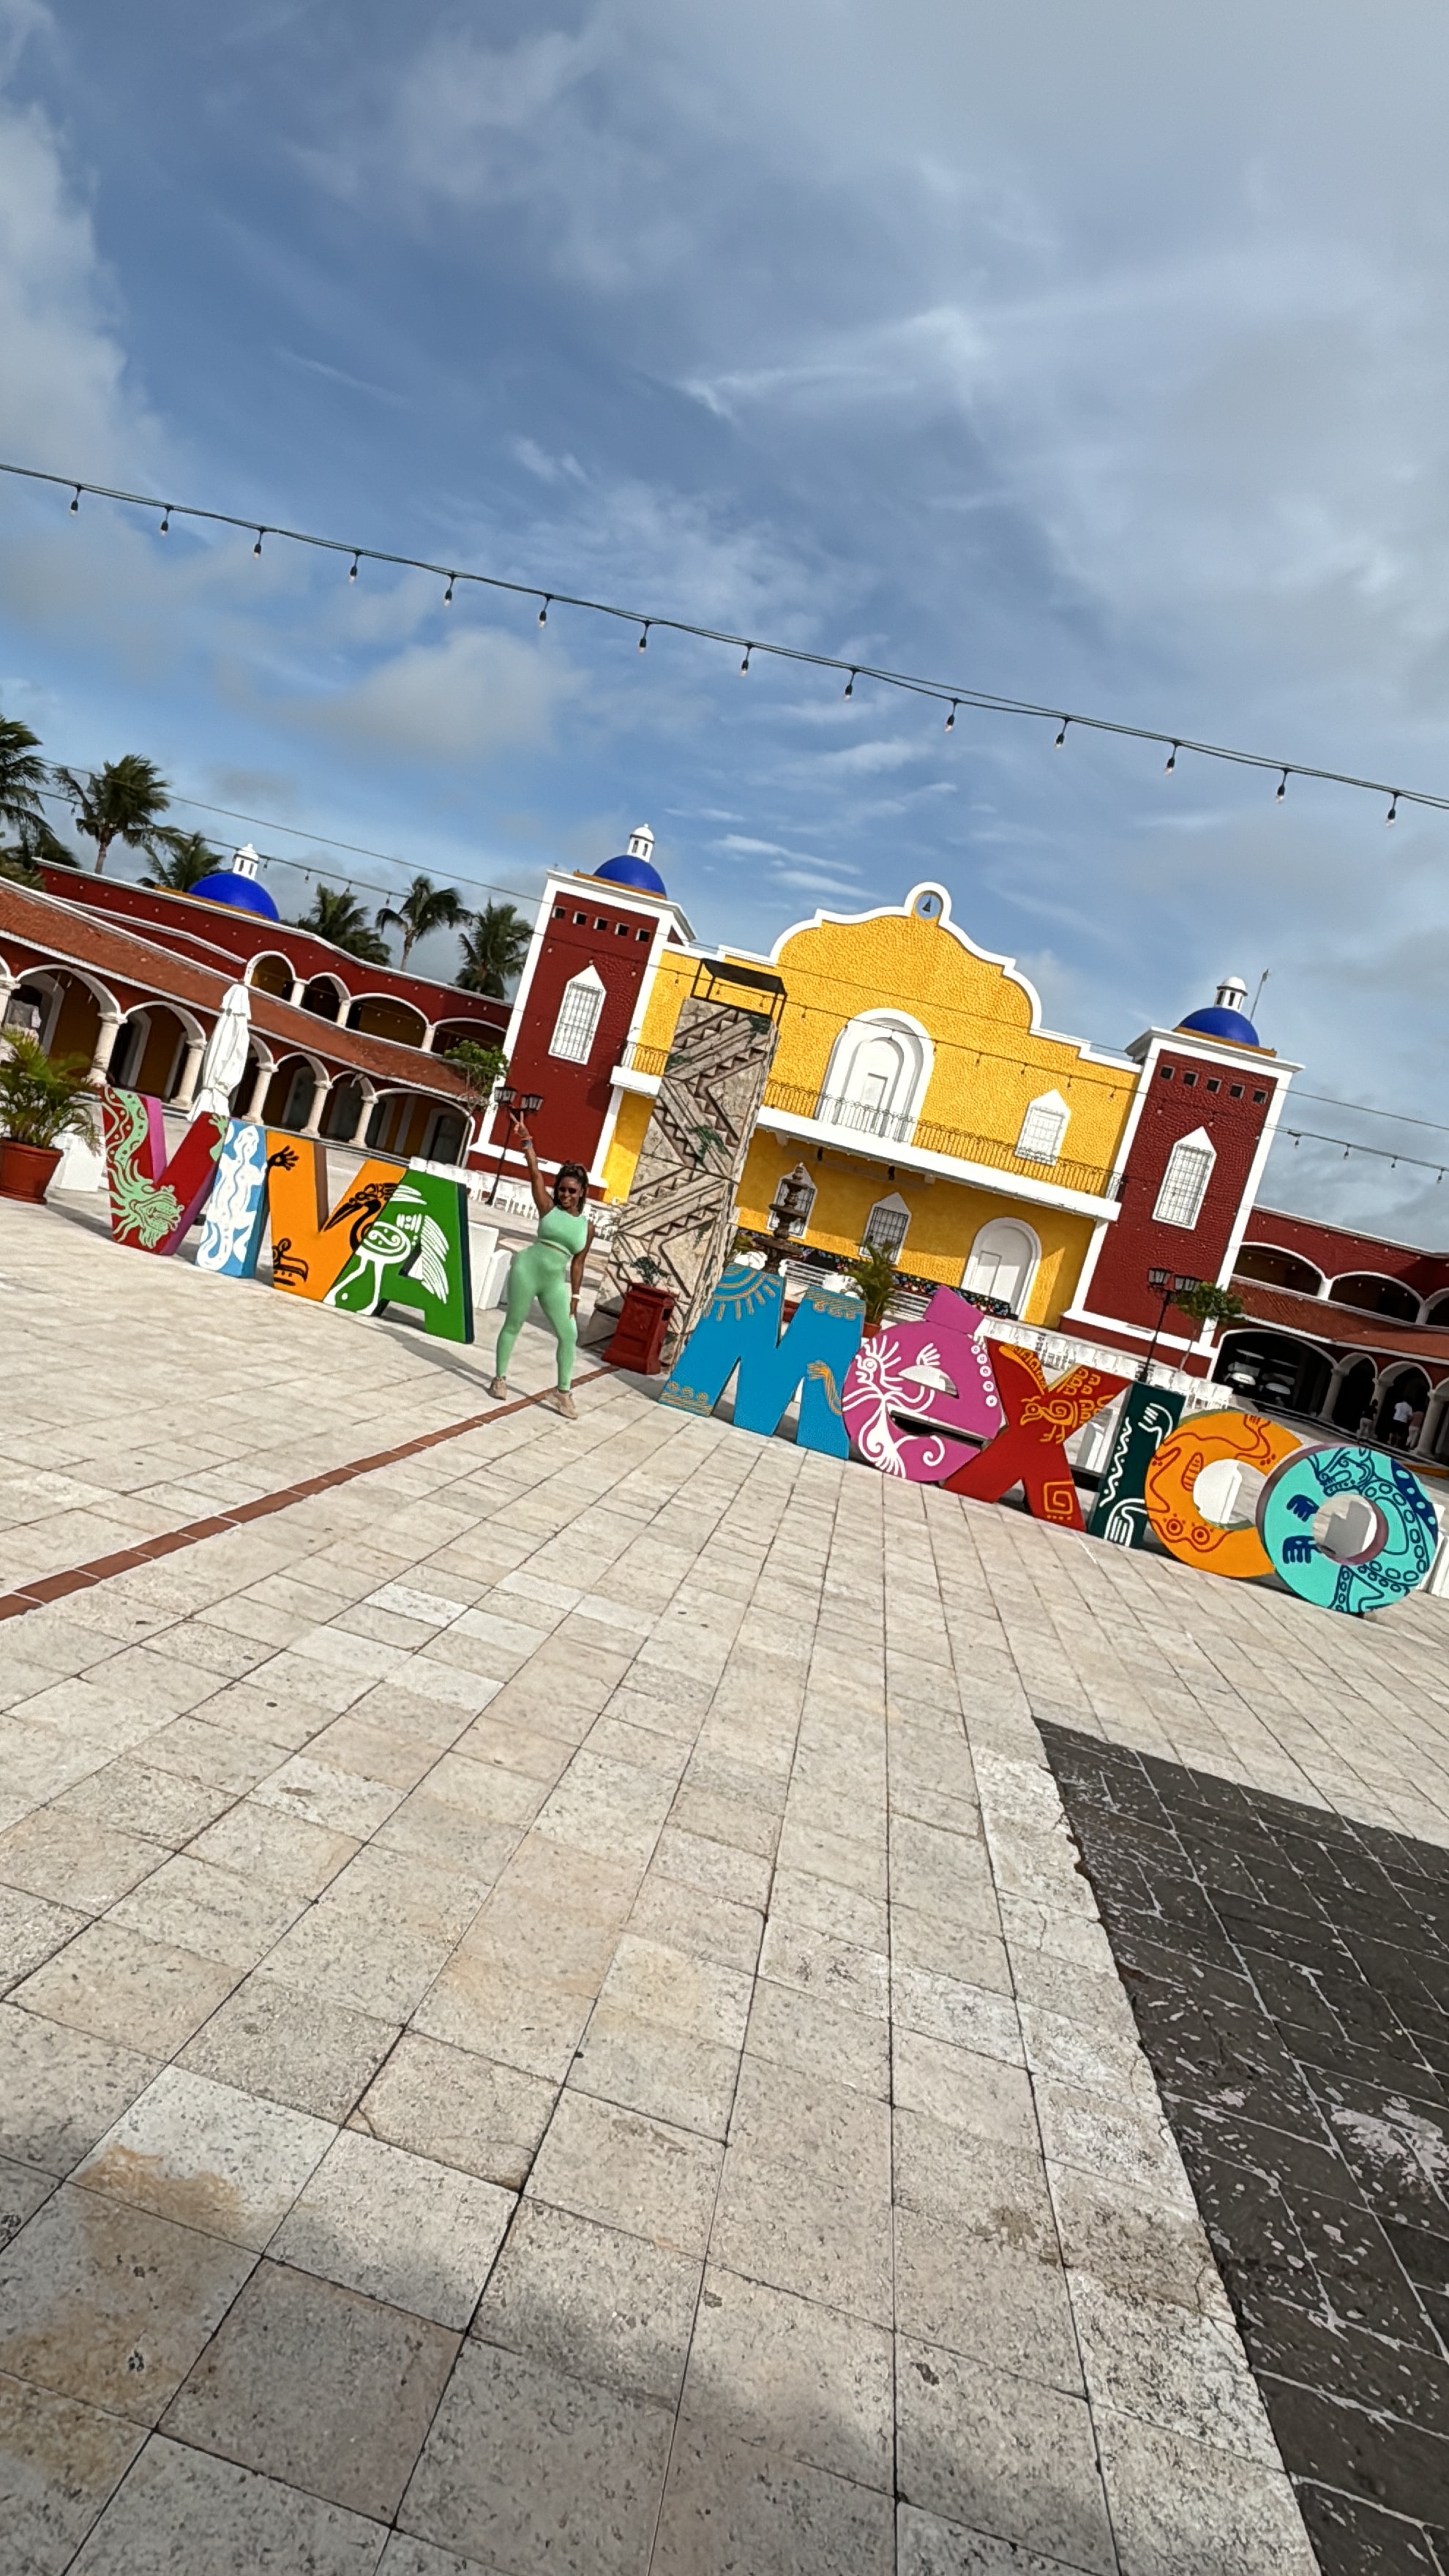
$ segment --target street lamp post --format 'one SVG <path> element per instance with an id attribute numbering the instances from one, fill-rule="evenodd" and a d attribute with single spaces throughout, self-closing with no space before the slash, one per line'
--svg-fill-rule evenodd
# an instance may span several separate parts
<path id="1" fill-rule="evenodd" d="M 1169 1306 L 1176 1295 L 1197 1287 L 1200 1283 L 1196 1278 L 1183 1275 L 1175 1275 L 1162 1268 L 1149 1268 L 1146 1275 L 1148 1287 L 1161 1293 L 1160 1308 L 1147 1353 L 1138 1370 L 1138 1383 L 1150 1382 L 1150 1370 Z"/>

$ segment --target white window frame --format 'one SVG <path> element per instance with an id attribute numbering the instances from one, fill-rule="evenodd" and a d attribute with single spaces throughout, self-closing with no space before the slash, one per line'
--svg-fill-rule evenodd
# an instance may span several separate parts
<path id="1" fill-rule="evenodd" d="M 1026 1265 L 1020 1276 L 1014 1300 L 1006 1297 L 1019 1321 L 1024 1316 L 1030 1301 L 1041 1259 L 1041 1244 L 1035 1230 L 1018 1218 L 1001 1216 L 988 1220 L 979 1228 L 971 1246 L 962 1275 L 961 1294 L 969 1300 L 973 1294 L 971 1273 L 978 1260 L 993 1262 L 993 1283 L 998 1278 L 1002 1254 L 1001 1245 L 988 1239 L 1009 1228 L 1012 1235 L 1022 1240 L 1026 1250 Z M 978 1280 L 977 1286 L 981 1294 L 997 1296 L 1002 1293 L 995 1284 L 988 1289 Z"/>
<path id="2" fill-rule="evenodd" d="M 899 1255 L 909 1230 L 912 1212 L 897 1192 L 875 1202 L 868 1213 L 862 1233 L 860 1248 L 864 1253 L 873 1243 L 889 1251 L 893 1259 Z M 884 1231 L 875 1231 L 879 1219 L 885 1219 Z"/>
<path id="3" fill-rule="evenodd" d="M 1201 1128 L 1173 1143 L 1153 1211 L 1154 1220 L 1190 1231 L 1196 1227 L 1213 1175 L 1217 1154 L 1205 1129 Z"/>
<path id="4" fill-rule="evenodd" d="M 594 967 L 589 965 L 567 983 L 563 991 L 548 1050 L 549 1056 L 586 1065 L 592 1051 L 606 994 L 606 987 Z"/>
<path id="5" fill-rule="evenodd" d="M 1015 1150 L 1018 1159 L 1053 1164 L 1059 1159 L 1071 1114 L 1068 1104 L 1059 1092 L 1054 1090 L 1029 1102 L 1024 1115 Z"/>

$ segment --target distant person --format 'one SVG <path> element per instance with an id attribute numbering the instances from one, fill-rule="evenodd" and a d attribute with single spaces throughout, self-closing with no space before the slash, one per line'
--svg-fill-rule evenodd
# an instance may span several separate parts
<path id="1" fill-rule="evenodd" d="M 1394 1445 L 1401 1448 L 1407 1445 L 1410 1426 L 1413 1419 L 1413 1408 L 1409 1399 L 1402 1395 L 1393 1406 L 1391 1420 L 1391 1435 Z"/>
<path id="2" fill-rule="evenodd" d="M 1411 1413 L 1408 1425 L 1406 1445 L 1411 1449 L 1417 1448 L 1421 1439 L 1424 1425 L 1425 1413 L 1423 1406 L 1416 1406 Z"/>
<path id="3" fill-rule="evenodd" d="M 1373 1407 L 1368 1407 L 1361 1416 L 1357 1428 L 1357 1437 L 1360 1442 L 1370 1442 L 1374 1439 L 1375 1425 L 1375 1418 Z"/>

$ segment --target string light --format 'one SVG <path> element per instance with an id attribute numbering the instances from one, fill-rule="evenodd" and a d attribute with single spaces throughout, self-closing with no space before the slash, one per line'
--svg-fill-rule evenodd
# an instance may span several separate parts
<path id="1" fill-rule="evenodd" d="M 1174 741 L 1165 764 L 1165 775 L 1172 775 L 1175 771 L 1177 752 L 1180 745 Z"/>
<path id="2" fill-rule="evenodd" d="M 1275 794 L 1275 800 L 1281 804 L 1286 798 L 1286 787 L 1289 774 L 1289 770 L 1285 767 L 1282 772 Z"/>
<path id="3" fill-rule="evenodd" d="M 354 553 L 348 576 L 349 582 L 355 583 L 358 577 L 359 562 L 360 558 L 358 553 Z"/>
<path id="4" fill-rule="evenodd" d="M 455 574 L 450 573 L 444 595 L 444 604 L 452 604 L 454 595 Z"/>
<path id="5" fill-rule="evenodd" d="M 170 506 L 168 503 L 160 523 L 159 532 L 164 535 L 169 533 L 170 523 Z"/>
<path id="6" fill-rule="evenodd" d="M 649 629 L 649 622 L 645 621 L 638 639 L 638 650 L 643 653 L 647 648 Z"/>
<path id="7" fill-rule="evenodd" d="M 1055 747 L 1063 748 L 1069 726 L 1165 746 L 1172 766 L 1180 749 L 1237 766 L 1278 772 L 1277 801 L 1282 802 L 1289 774 L 1390 796 L 1389 821 L 1395 821 L 1400 802 L 1449 812 L 1449 794 L 1398 788 L 1359 775 L 1282 761 L 1263 753 L 1188 737 L 1172 737 L 1152 728 L 1101 716 L 1066 716 L 1042 703 L 877 666 L 847 665 L 841 658 L 799 647 L 750 639 L 690 620 L 659 617 L 646 622 L 708 641 L 743 647 L 742 674 L 749 671 L 756 650 L 812 668 L 861 677 L 956 708 L 967 704 L 983 711 L 1048 720 L 1056 724 Z M 127 506 L 165 513 L 168 527 L 172 512 L 217 526 L 244 529 L 254 525 L 236 514 L 189 504 L 165 504 L 158 496 L 76 480 L 68 475 L 0 459 L 0 474 L 71 491 L 70 514 L 78 515 L 81 492 Z M 448 567 L 377 547 L 368 547 L 369 560 L 400 569 L 425 571 L 452 582 L 461 579 L 502 594 L 542 599 L 538 623 L 547 624 L 547 610 L 557 598 L 595 614 L 644 624 L 642 613 L 615 602 L 573 594 L 539 593 L 535 584 L 483 572 L 448 572 Z M 315 532 L 265 523 L 258 530 L 252 553 L 260 556 L 264 534 L 359 561 L 361 549 Z"/>
<path id="8" fill-rule="evenodd" d="M 852 669 L 846 683 L 843 693 L 843 697 L 848 700 L 852 698 L 853 694 L 856 671 Z"/>
<path id="9" fill-rule="evenodd" d="M 945 720 L 944 731 L 949 734 L 954 729 L 958 702 L 953 700 L 949 711 Z"/>

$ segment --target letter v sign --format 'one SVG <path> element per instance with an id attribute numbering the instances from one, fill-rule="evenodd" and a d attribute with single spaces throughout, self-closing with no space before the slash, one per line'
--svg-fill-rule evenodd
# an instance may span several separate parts
<path id="1" fill-rule="evenodd" d="M 976 1456 L 947 1480 L 942 1490 L 993 1503 L 1021 1482 L 1030 1513 L 1057 1525 L 1081 1530 L 1084 1524 L 1071 1469 L 1063 1454 L 1064 1441 L 1128 1384 L 1128 1380 L 1084 1367 L 1074 1368 L 1048 1386 L 1036 1355 L 1012 1344 L 992 1343 L 992 1356 L 997 1386 L 1006 1416 L 1005 1425 Z"/>

